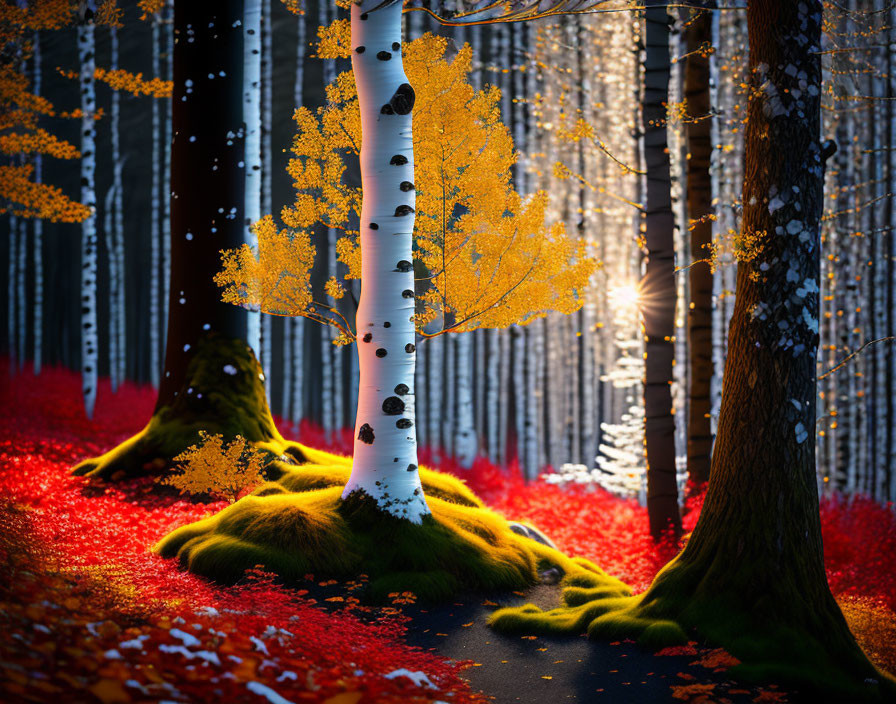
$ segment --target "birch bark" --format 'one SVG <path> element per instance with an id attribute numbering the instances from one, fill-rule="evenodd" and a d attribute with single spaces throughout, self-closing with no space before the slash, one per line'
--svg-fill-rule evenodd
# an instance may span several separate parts
<path id="1" fill-rule="evenodd" d="M 82 393 L 88 418 L 92 418 L 96 397 L 98 370 L 98 351 L 96 297 L 97 256 L 96 215 L 96 201 L 94 181 L 95 167 L 95 119 L 96 105 L 94 75 L 95 67 L 95 45 L 93 20 L 91 16 L 78 25 L 78 42 L 80 73 L 79 80 L 81 95 L 81 202 L 90 209 L 90 216 L 82 223 L 81 252 L 81 355 Z"/>
<path id="2" fill-rule="evenodd" d="M 414 274 L 411 266 L 415 195 L 413 180 L 412 110 L 415 95 L 405 76 L 401 56 L 401 3 L 377 8 L 377 0 L 367 0 L 351 7 L 352 64 L 357 86 L 363 136 L 360 159 L 363 200 L 360 222 L 363 282 L 356 320 L 360 379 L 352 472 L 342 497 L 359 490 L 374 498 L 382 511 L 418 524 L 429 512 L 419 480 L 414 408 L 415 384 Z"/>

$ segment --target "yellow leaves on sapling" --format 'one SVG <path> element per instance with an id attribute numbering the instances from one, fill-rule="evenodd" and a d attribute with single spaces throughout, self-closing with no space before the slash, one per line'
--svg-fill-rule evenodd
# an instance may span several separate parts
<path id="1" fill-rule="evenodd" d="M 200 431 L 200 443 L 192 446 L 173 459 L 180 464 L 178 472 L 161 479 L 161 483 L 174 487 L 184 494 L 205 495 L 234 502 L 242 494 L 255 488 L 263 482 L 262 470 L 265 464 L 265 453 L 254 449 L 242 436 L 236 436 L 230 443 L 225 443 L 223 436 Z"/>
<path id="2" fill-rule="evenodd" d="M 310 273 L 316 250 L 305 230 L 277 229 L 272 216 L 267 215 L 252 226 L 257 239 L 257 249 L 244 244 L 241 248 L 222 252 L 223 269 L 215 275 L 214 280 L 217 285 L 223 288 L 222 301 L 276 315 L 302 315 L 311 305 Z"/>
<path id="3" fill-rule="evenodd" d="M 473 50 L 466 44 L 453 58 L 447 58 L 448 39 L 427 34 L 403 46 L 403 66 L 416 95 L 413 119 L 416 206 L 414 238 L 418 296 L 415 323 L 419 331 L 437 319 L 447 320 L 447 327 L 461 331 L 525 323 L 552 310 L 571 312 L 582 306 L 581 294 L 598 265 L 581 241 L 568 236 L 561 225 L 546 226 L 547 194 L 537 193 L 524 200 L 514 189 L 510 178 L 517 157 L 509 130 L 500 120 L 501 91 L 491 86 L 477 91 L 468 82 Z M 337 242 L 337 260 L 343 264 L 342 280 L 361 278 L 361 259 L 358 227 L 362 191 L 348 167 L 360 153 L 361 125 L 354 75 L 347 71 L 326 87 L 327 105 L 314 111 L 301 107 L 293 113 L 297 129 L 288 168 L 296 193 L 293 203 L 281 209 L 281 220 L 288 229 L 306 231 L 318 225 L 343 231 Z M 252 258 L 246 248 L 225 253 L 225 271 L 216 279 L 225 289 L 225 300 L 283 314 L 304 315 L 333 322 L 335 310 L 311 303 L 310 294 L 301 300 L 308 308 L 271 306 L 271 288 L 281 285 L 279 275 L 285 268 L 297 277 L 297 266 L 313 264 L 313 251 L 296 261 L 282 235 L 271 235 Z M 319 31 L 318 56 L 347 56 L 350 47 L 348 22 L 337 22 Z M 325 285 L 325 294 L 338 301 L 345 289 L 334 274 Z M 351 336 L 344 325 L 340 333 Z M 272 277 L 269 266 L 279 273 Z"/>

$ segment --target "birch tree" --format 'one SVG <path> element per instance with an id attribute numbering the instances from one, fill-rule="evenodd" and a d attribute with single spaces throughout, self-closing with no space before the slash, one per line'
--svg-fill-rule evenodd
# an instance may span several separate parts
<path id="1" fill-rule="evenodd" d="M 475 91 L 464 81 L 472 59 L 466 47 L 450 62 L 443 59 L 447 41 L 428 35 L 416 43 L 401 45 L 400 7 L 389 6 L 368 12 L 352 7 L 351 45 L 354 74 L 343 74 L 328 89 L 330 104 L 316 116 L 306 109 L 297 111 L 298 135 L 289 169 L 298 189 L 295 205 L 282 211 L 285 228 L 278 229 L 269 217 L 258 224 L 259 251 L 246 248 L 225 255 L 225 266 L 218 278 L 228 302 L 255 305 L 271 313 L 301 315 L 337 326 L 342 342 L 358 337 L 360 380 L 353 469 L 343 496 L 359 490 L 374 498 L 381 510 L 417 523 L 428 512 L 419 485 L 414 406 L 415 331 L 425 337 L 530 321 L 551 309 L 573 312 L 580 304 L 579 296 L 596 263 L 581 245 L 566 237 L 562 228 L 544 226 L 546 195 L 540 192 L 525 202 L 509 185 L 513 156 L 511 135 L 497 119 L 498 91 Z M 334 306 L 344 293 L 344 283 L 332 276 L 325 289 L 333 303 L 321 302 L 309 288 L 308 268 L 315 252 L 306 229 L 317 223 L 345 231 L 337 246 L 350 278 L 360 278 L 363 286 L 354 327 Z M 360 154 L 363 186 L 359 191 L 342 185 L 343 152 Z M 412 89 L 402 65 L 410 65 L 418 89 Z M 411 133 L 412 106 L 420 116 Z M 420 292 L 415 291 L 415 268 L 419 268 Z M 417 183 L 410 167 L 417 156 Z M 348 224 L 357 213 L 358 232 Z M 437 331 L 426 330 L 436 320 Z"/>
<path id="2" fill-rule="evenodd" d="M 79 84 L 81 97 L 81 189 L 80 200 L 90 210 L 90 214 L 81 224 L 81 361 L 82 391 L 87 418 L 92 418 L 95 404 L 98 380 L 98 343 L 96 287 L 97 265 L 96 200 L 94 177 L 96 165 L 95 135 L 96 99 L 94 78 L 95 66 L 95 40 L 93 12 L 86 6 L 81 15 L 78 27 Z"/>

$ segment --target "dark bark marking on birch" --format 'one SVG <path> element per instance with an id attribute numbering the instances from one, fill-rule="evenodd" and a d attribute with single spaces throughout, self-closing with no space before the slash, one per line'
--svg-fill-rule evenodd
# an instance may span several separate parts
<path id="1" fill-rule="evenodd" d="M 415 189 L 413 182 L 407 181 L 403 181 L 399 187 L 402 192 L 409 192 Z"/>
<path id="2" fill-rule="evenodd" d="M 402 272 L 407 272 L 412 270 L 412 264 L 406 260 L 400 260 L 397 264 L 397 271 Z"/>
<path id="3" fill-rule="evenodd" d="M 386 51 L 381 51 L 377 53 L 377 59 L 383 61 L 389 61 L 392 57 L 391 53 Z"/>
<path id="4" fill-rule="evenodd" d="M 377 223 L 373 222 L 371 222 L 369 226 L 371 230 L 377 230 L 379 229 L 379 225 Z"/>
<path id="5" fill-rule="evenodd" d="M 396 207 L 395 213 L 395 217 L 402 217 L 411 214 L 415 212 L 411 206 L 403 204 Z"/>
<path id="6" fill-rule="evenodd" d="M 405 347 L 405 351 L 408 353 L 413 353 L 415 350 L 415 345 L 412 343 L 407 343 Z"/>
<path id="7" fill-rule="evenodd" d="M 409 391 L 409 387 L 403 383 L 397 385 L 393 391 L 400 396 L 406 395 Z"/>
<path id="8" fill-rule="evenodd" d="M 390 161 L 390 165 L 402 166 L 408 163 L 408 161 L 406 157 L 400 154 L 393 156 Z"/>
<path id="9" fill-rule="evenodd" d="M 411 428 L 413 424 L 411 420 L 405 418 L 401 418 L 396 423 L 396 427 L 400 429 L 406 429 Z"/>
<path id="10" fill-rule="evenodd" d="M 383 348 L 378 348 L 375 353 L 377 357 L 382 358 L 383 358 L 388 355 L 387 354 L 387 350 Z"/>
<path id="11" fill-rule="evenodd" d="M 387 398 L 383 401 L 382 408 L 383 412 L 387 415 L 399 415 L 405 410 L 405 405 L 403 401 L 395 395 Z"/>
<path id="12" fill-rule="evenodd" d="M 374 430 L 369 424 L 364 423 L 359 430 L 358 439 L 367 444 L 373 444 L 375 437 Z"/>
<path id="13" fill-rule="evenodd" d="M 362 45 L 363 46 L 360 46 L 355 49 L 356 53 L 361 54 L 365 53 L 366 47 Z"/>
<path id="14" fill-rule="evenodd" d="M 415 103 L 415 93 L 412 87 L 407 83 L 402 83 L 390 99 L 389 103 L 397 114 L 402 115 L 408 115 L 412 110 Z"/>
<path id="15" fill-rule="evenodd" d="M 367 332 L 362 338 L 363 342 L 368 343 L 372 340 L 372 333 Z"/>
<path id="16" fill-rule="evenodd" d="M 414 297 L 414 291 L 409 289 L 407 289 L 402 292 L 402 296 L 403 298 L 407 298 L 409 299 Z"/>

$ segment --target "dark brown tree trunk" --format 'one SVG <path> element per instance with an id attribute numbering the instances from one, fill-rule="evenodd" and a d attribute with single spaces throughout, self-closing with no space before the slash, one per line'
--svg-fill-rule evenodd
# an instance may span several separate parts
<path id="1" fill-rule="evenodd" d="M 247 311 L 223 302 L 213 277 L 220 267 L 220 250 L 241 246 L 244 241 L 244 130 L 242 92 L 243 64 L 243 0 L 227 0 L 213 5 L 185 0 L 175 3 L 174 87 L 172 108 L 171 181 L 171 258 L 169 312 L 165 365 L 153 416 L 144 430 L 99 458 L 87 459 L 76 467 L 74 473 L 106 478 L 165 471 L 175 456 L 199 440 L 199 429 L 230 438 L 239 435 L 278 455 L 289 451 L 301 460 L 301 451 L 284 441 L 275 428 L 266 400 L 262 372 L 247 342 Z"/>
<path id="2" fill-rule="evenodd" d="M 688 377 L 687 464 L 690 481 L 699 486 L 708 482 L 712 445 L 711 418 L 711 381 L 713 373 L 712 327 L 712 303 L 713 279 L 710 264 L 699 261 L 709 258 L 708 246 L 712 240 L 712 190 L 710 167 L 712 149 L 711 138 L 710 70 L 708 48 L 711 44 L 712 26 L 712 10 L 706 10 L 692 16 L 687 26 L 687 59 L 685 71 L 685 95 L 688 115 L 687 132 L 687 210 L 690 223 L 690 241 L 693 264 L 688 272 L 690 300 L 687 316 L 688 363 L 690 367 Z M 706 3 L 708 8 L 716 5 L 713 1 Z"/>
<path id="3" fill-rule="evenodd" d="M 700 519 L 684 551 L 663 570 L 635 607 L 640 623 L 677 623 L 730 650 L 759 678 L 778 677 L 816 690 L 817 701 L 891 701 L 896 688 L 873 667 L 856 644 L 829 589 L 824 567 L 815 467 L 815 358 L 818 340 L 820 245 L 819 239 L 825 151 L 820 141 L 820 47 L 822 14 L 820 0 L 751 0 L 748 9 L 751 86 L 745 140 L 746 153 L 742 236 L 750 251 L 738 266 L 735 308 L 730 327 L 719 424 L 708 491 Z"/>
<path id="4" fill-rule="evenodd" d="M 676 475 L 671 386 L 673 378 L 676 290 L 674 274 L 674 217 L 671 205 L 671 185 L 670 162 L 667 141 L 667 104 L 670 73 L 669 36 L 669 17 L 665 1 L 648 0 L 646 13 L 644 84 L 642 115 L 647 182 L 646 201 L 646 233 L 647 263 L 640 294 L 646 342 L 644 398 L 645 402 L 647 469 L 647 504 L 651 532 L 656 539 L 670 527 L 677 535 L 681 530 Z"/>

